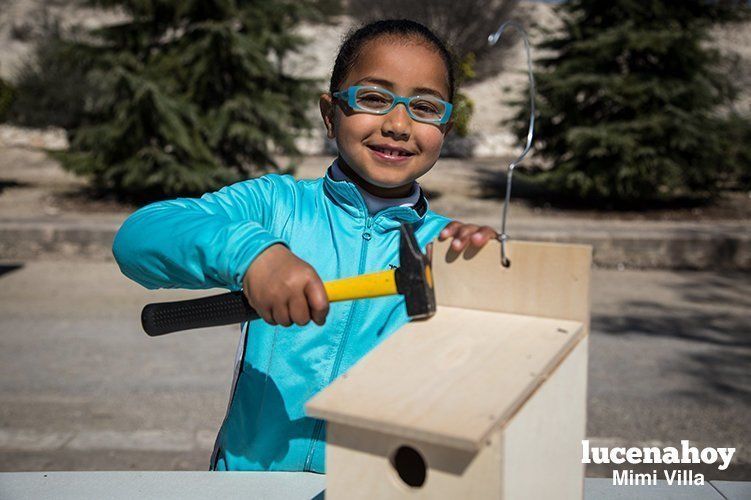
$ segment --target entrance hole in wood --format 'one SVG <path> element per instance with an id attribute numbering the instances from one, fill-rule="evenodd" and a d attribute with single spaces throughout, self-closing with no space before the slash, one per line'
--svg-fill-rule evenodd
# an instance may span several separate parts
<path id="1" fill-rule="evenodd" d="M 391 457 L 390 462 L 404 483 L 411 487 L 416 488 L 422 487 L 426 479 L 427 467 L 424 459 L 420 453 L 414 448 L 407 446 L 400 446 Z"/>

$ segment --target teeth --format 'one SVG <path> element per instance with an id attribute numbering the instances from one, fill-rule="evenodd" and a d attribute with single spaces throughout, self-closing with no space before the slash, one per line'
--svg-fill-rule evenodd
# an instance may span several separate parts
<path id="1" fill-rule="evenodd" d="M 389 150 L 384 148 L 378 147 L 373 147 L 373 149 L 391 156 L 408 156 L 408 154 L 407 153 L 395 150 Z"/>

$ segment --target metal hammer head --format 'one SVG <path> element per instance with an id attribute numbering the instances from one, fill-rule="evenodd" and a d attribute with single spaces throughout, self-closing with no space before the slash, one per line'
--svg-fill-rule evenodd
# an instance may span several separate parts
<path id="1" fill-rule="evenodd" d="M 431 267 L 430 257 L 422 253 L 415 237 L 413 228 L 410 224 L 402 223 L 400 230 L 400 247 L 399 251 L 400 265 L 395 274 L 397 291 L 405 297 L 407 313 L 411 319 L 426 319 L 432 317 L 436 311 L 436 306 Z"/>

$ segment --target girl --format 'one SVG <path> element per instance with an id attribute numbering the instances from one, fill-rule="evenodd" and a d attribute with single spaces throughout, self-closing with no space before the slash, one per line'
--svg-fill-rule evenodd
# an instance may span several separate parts
<path id="1" fill-rule="evenodd" d="M 229 408 L 217 438 L 210 468 L 217 470 L 275 470 L 324 472 L 325 422 L 304 416 L 304 403 L 407 321 L 403 297 L 396 296 L 328 304 L 323 281 L 397 267 L 400 223 L 411 223 L 422 249 L 434 238 L 454 238 L 452 245 L 461 252 L 469 243 L 479 247 L 498 235 L 491 228 L 453 222 L 431 211 L 416 179 L 431 169 L 438 158 L 445 135 L 451 129 L 451 113 L 455 87 L 452 60 L 444 44 L 425 26 L 408 20 L 387 20 L 369 24 L 350 34 L 340 48 L 331 77 L 329 92 L 320 96 L 320 109 L 329 138 L 336 139 L 339 153 L 322 179 L 296 182 L 291 176 L 269 175 L 231 185 L 197 199 L 181 198 L 147 205 L 130 216 L 117 233 L 112 250 L 123 274 L 149 288 L 241 288 L 262 319 L 243 324 Z"/>

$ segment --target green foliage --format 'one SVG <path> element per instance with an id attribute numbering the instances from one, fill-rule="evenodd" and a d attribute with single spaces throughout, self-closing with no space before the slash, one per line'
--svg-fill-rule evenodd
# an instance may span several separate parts
<path id="1" fill-rule="evenodd" d="M 454 98 L 454 106 L 452 114 L 453 130 L 459 137 L 466 137 L 469 133 L 469 126 L 474 110 L 474 101 L 461 91 L 458 91 Z M 457 88 L 461 88 L 461 86 L 465 81 L 475 77 L 474 67 L 476 59 L 474 53 L 470 52 L 462 60 L 458 66 L 456 78 L 457 82 Z"/>
<path id="2" fill-rule="evenodd" d="M 303 40 L 291 32 L 295 25 L 305 19 L 321 19 L 315 3 L 286 0 L 99 0 L 92 3 L 105 7 L 118 7 L 129 14 L 128 21 L 99 29 L 64 45 L 87 67 L 87 80 L 93 85 L 83 122 L 71 132 L 71 147 L 63 162 L 68 169 L 91 178 L 97 188 L 128 198 L 149 199 L 199 194 L 234 181 L 280 169 L 273 157 L 277 154 L 297 155 L 293 138 L 311 126 L 303 112 L 313 101 L 317 81 L 289 76 L 282 70 L 285 55 L 299 47 Z"/>
<path id="3" fill-rule="evenodd" d="M 4 121 L 10 107 L 15 97 L 15 92 L 13 88 L 6 82 L 0 77 L 0 122 Z"/>
<path id="4" fill-rule="evenodd" d="M 708 28 L 713 21 L 732 19 L 739 8 L 698 0 L 637 2 L 630 0 L 572 0 L 555 7 L 565 22 L 562 33 L 547 39 L 542 48 L 554 50 L 555 55 L 537 61 L 542 68 L 536 75 L 538 91 L 537 151 L 552 162 L 553 169 L 543 174 L 551 187 L 563 195 L 596 201 L 607 199 L 610 204 L 629 204 L 691 196 L 713 197 L 729 172 L 737 171 L 737 156 L 726 155 L 726 120 L 716 116 L 718 106 L 729 101 L 734 92 L 732 83 L 716 69 L 720 54 L 706 46 Z M 526 135 L 528 108 L 523 105 L 517 117 L 517 133 L 521 139 Z"/>
<path id="5" fill-rule="evenodd" d="M 723 135 L 724 143 L 723 147 L 724 155 L 729 158 L 728 167 L 725 178 L 725 186 L 731 189 L 739 189 L 751 192 L 751 118 L 734 113 L 718 125 L 723 127 L 725 134 Z"/>
<path id="6" fill-rule="evenodd" d="M 92 89 L 86 78 L 87 69 L 83 61 L 60 36 L 55 27 L 35 47 L 32 57 L 25 61 L 15 78 L 16 98 L 8 110 L 8 121 L 21 126 L 34 127 L 56 126 L 71 129 L 80 125 L 83 119 L 86 96 L 91 95 Z"/>

